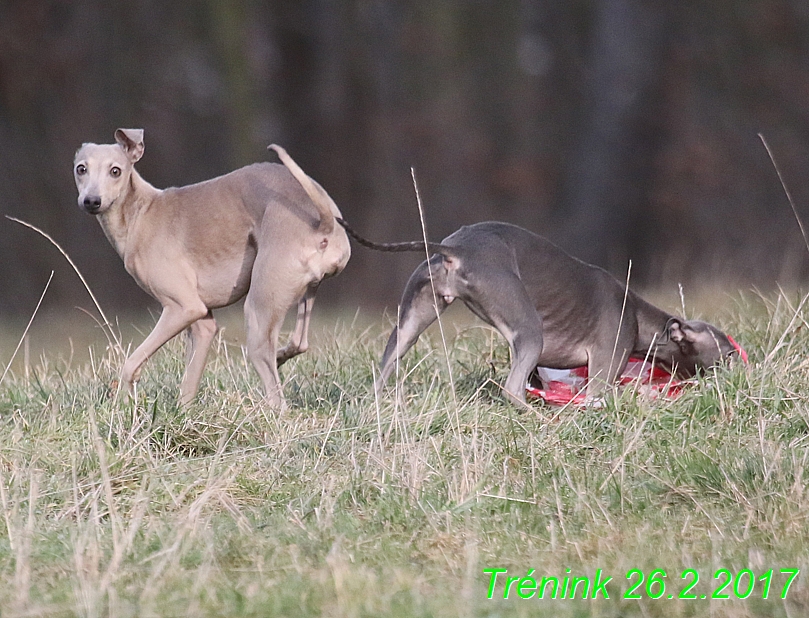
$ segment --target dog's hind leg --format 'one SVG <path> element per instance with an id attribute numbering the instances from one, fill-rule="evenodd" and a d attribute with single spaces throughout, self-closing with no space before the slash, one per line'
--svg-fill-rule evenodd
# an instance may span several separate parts
<path id="1" fill-rule="evenodd" d="M 286 251 L 284 247 L 273 246 L 259 250 L 253 266 L 252 283 L 245 300 L 246 339 L 248 356 L 255 367 L 263 384 L 267 403 L 278 410 L 285 405 L 278 368 L 278 341 L 283 322 L 288 310 L 307 294 L 306 280 L 307 274 L 298 261 Z"/>
<path id="2" fill-rule="evenodd" d="M 279 366 L 291 358 L 307 351 L 309 346 L 308 339 L 308 332 L 311 313 L 317 289 L 317 285 L 309 287 L 301 300 L 299 301 L 295 328 L 286 346 L 277 352 L 277 365 Z"/>
<path id="3" fill-rule="evenodd" d="M 542 351 L 543 343 L 541 328 L 538 322 L 529 327 L 516 331 L 509 341 L 512 354 L 512 366 L 503 389 L 505 396 L 513 402 L 524 405 L 526 388 L 530 374 L 537 366 Z"/>
<path id="4" fill-rule="evenodd" d="M 188 329 L 189 335 L 187 346 L 187 364 L 180 388 L 180 405 L 187 405 L 192 401 L 198 389 L 210 346 L 218 330 L 216 322 L 210 310 L 207 315 L 193 323 Z"/>
<path id="5" fill-rule="evenodd" d="M 399 321 L 389 337 L 380 365 L 380 374 L 375 383 L 375 390 L 378 395 L 394 368 L 396 363 L 415 343 L 421 334 L 447 307 L 454 298 L 448 294 L 446 271 L 442 264 L 443 258 L 435 255 L 430 261 L 433 277 L 432 285 L 430 279 L 430 270 L 426 260 L 412 274 L 405 288 L 400 305 Z M 437 288 L 433 297 L 433 285 Z"/>
<path id="6" fill-rule="evenodd" d="M 273 408 L 280 409 L 285 405 L 276 358 L 277 341 L 284 318 L 284 312 L 270 312 L 261 301 L 257 301 L 253 295 L 248 294 L 245 304 L 245 314 L 247 353 L 261 380 L 264 389 L 266 400 Z"/>
<path id="7" fill-rule="evenodd" d="M 509 343 L 512 359 L 511 368 L 503 388 L 504 395 L 516 405 L 525 405 L 525 392 L 530 374 L 537 367 L 543 347 L 542 321 L 522 282 L 516 274 L 499 270 L 488 274 L 484 268 L 476 272 L 476 277 L 470 281 L 470 287 L 487 292 L 476 294 L 475 298 L 466 301 L 467 306 L 477 315 L 497 329 Z"/>

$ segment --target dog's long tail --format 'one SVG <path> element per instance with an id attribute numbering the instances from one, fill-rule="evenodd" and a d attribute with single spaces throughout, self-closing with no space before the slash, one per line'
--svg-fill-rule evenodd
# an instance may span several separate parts
<path id="1" fill-rule="evenodd" d="M 333 231 L 335 218 L 331 208 L 333 202 L 326 192 L 313 181 L 298 165 L 286 151 L 283 147 L 273 144 L 267 147 L 273 150 L 277 153 L 279 158 L 297 180 L 318 209 L 320 217 L 320 222 L 318 227 L 318 231 L 324 234 L 329 234 Z"/>
<path id="2" fill-rule="evenodd" d="M 365 239 L 349 226 L 347 222 L 338 216 L 334 219 L 345 229 L 347 234 L 361 245 L 373 250 L 387 252 L 413 252 L 424 251 L 426 244 L 422 241 L 415 241 L 391 243 L 378 243 Z M 454 257 L 458 254 L 453 248 L 439 243 L 427 242 L 427 246 L 430 252 L 437 253 L 449 257 Z"/>

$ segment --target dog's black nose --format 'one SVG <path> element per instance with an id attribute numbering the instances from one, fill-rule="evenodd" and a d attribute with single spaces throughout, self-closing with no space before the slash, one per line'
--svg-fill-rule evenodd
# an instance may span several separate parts
<path id="1" fill-rule="evenodd" d="M 97 213 L 100 209 L 101 205 L 101 198 L 98 196 L 87 196 L 84 200 L 83 204 L 85 209 L 88 213 L 93 214 Z"/>

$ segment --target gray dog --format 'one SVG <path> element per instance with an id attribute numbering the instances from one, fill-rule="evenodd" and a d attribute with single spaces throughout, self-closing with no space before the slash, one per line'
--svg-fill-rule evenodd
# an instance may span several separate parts
<path id="1" fill-rule="evenodd" d="M 476 315 L 501 333 L 511 346 L 512 366 L 504 387 L 505 395 L 515 403 L 524 404 L 527 379 L 537 366 L 564 369 L 587 365 L 590 378 L 586 392 L 590 397 L 618 379 L 630 356 L 648 356 L 680 377 L 687 378 L 739 352 L 725 334 L 707 322 L 682 320 L 649 304 L 604 270 L 574 258 L 548 240 L 518 226 L 500 222 L 485 222 L 463 227 L 438 243 L 427 243 L 433 257 L 418 266 L 408 281 L 402 297 L 400 323 L 391 334 L 381 361 L 381 373 L 375 388 L 381 389 L 398 361 L 412 346 L 420 335 L 457 297 Z M 364 239 L 337 218 L 352 238 L 372 249 L 386 251 L 424 251 L 423 242 L 377 244 Z"/>

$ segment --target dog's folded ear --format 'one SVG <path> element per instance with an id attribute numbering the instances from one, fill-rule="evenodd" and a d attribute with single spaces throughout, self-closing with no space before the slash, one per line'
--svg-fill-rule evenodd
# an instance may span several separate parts
<path id="1" fill-rule="evenodd" d="M 144 133 L 144 129 L 128 129 L 120 128 L 115 131 L 114 137 L 116 141 L 123 149 L 133 164 L 139 160 L 143 155 L 145 148 L 143 139 Z"/>
<path id="2" fill-rule="evenodd" d="M 670 339 L 675 342 L 678 343 L 685 341 L 694 341 L 694 333 L 692 328 L 688 326 L 688 324 L 676 318 L 672 318 L 668 322 L 666 331 Z"/>

